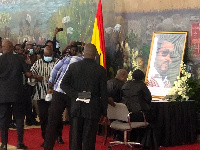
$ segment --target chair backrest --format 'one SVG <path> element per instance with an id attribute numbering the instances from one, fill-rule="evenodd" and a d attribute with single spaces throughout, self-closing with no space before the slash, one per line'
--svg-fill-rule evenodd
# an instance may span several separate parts
<path id="1" fill-rule="evenodd" d="M 114 103 L 117 105 L 114 107 L 110 105 L 108 105 L 107 114 L 108 119 L 115 119 L 128 122 L 128 116 L 129 112 L 127 106 L 125 104 L 121 103 Z"/>

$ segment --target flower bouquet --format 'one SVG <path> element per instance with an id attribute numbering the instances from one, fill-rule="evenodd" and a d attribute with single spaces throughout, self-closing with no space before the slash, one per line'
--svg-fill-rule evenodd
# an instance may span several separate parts
<path id="1" fill-rule="evenodd" d="M 174 86 L 169 90 L 168 95 L 165 96 L 164 99 L 172 102 L 174 101 L 178 101 L 183 102 L 181 101 L 186 101 L 194 97 L 194 95 L 198 92 L 199 88 L 199 85 L 198 80 L 193 77 L 192 76 L 190 72 L 189 74 L 186 70 L 186 66 L 182 61 L 181 64 L 181 75 L 177 77 L 177 81 L 174 82 Z"/>

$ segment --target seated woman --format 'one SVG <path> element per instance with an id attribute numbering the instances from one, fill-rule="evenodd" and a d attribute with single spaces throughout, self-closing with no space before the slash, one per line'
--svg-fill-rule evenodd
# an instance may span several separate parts
<path id="1" fill-rule="evenodd" d="M 131 113 L 132 111 L 131 120 L 131 121 L 140 122 L 144 121 L 143 116 L 144 115 L 140 112 L 143 111 L 146 117 L 146 120 L 149 121 L 151 117 L 150 114 L 150 105 L 152 98 L 151 94 L 148 88 L 144 82 L 143 81 L 143 80 L 145 77 L 144 73 L 140 70 L 138 69 L 134 71 L 132 75 L 133 80 L 129 81 L 128 81 L 123 85 L 122 90 L 122 103 L 124 103 L 128 108 Z"/>

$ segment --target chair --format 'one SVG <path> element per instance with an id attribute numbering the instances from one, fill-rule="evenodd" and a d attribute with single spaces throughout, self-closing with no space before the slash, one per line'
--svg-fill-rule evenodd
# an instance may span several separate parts
<path id="1" fill-rule="evenodd" d="M 143 113 L 144 121 L 145 122 L 130 122 L 130 116 L 131 112 L 129 112 L 127 106 L 125 104 L 121 103 L 116 103 L 116 105 L 117 106 L 113 107 L 110 105 L 108 105 L 107 114 L 107 116 L 109 120 L 114 119 L 113 123 L 112 121 L 110 125 L 110 126 L 112 129 L 119 130 L 124 132 L 124 141 L 114 141 L 109 143 L 108 149 L 111 150 L 113 146 L 122 144 L 130 147 L 131 149 L 132 150 L 133 148 L 132 144 L 133 145 L 137 145 L 142 146 L 140 143 L 136 142 L 130 142 L 128 137 L 128 133 L 134 128 L 146 128 L 148 126 L 148 122 L 146 122 L 145 116 L 143 112 L 140 113 Z"/>

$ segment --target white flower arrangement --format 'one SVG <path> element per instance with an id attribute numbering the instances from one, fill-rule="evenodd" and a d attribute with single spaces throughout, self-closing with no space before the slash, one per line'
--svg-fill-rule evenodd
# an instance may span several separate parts
<path id="1" fill-rule="evenodd" d="M 67 34 L 73 34 L 74 29 L 72 27 L 68 27 L 67 30 Z"/>
<path id="2" fill-rule="evenodd" d="M 120 24 L 116 24 L 113 31 L 116 32 L 120 32 L 121 26 Z"/>
<path id="3" fill-rule="evenodd" d="M 190 97 L 194 95 L 198 86 L 196 82 L 195 84 L 195 79 L 191 77 L 191 73 L 188 73 L 186 70 L 186 63 L 185 65 L 182 61 L 180 66 L 181 68 L 181 77 L 178 76 L 177 79 L 178 80 L 174 82 L 174 86 L 169 90 L 168 95 L 165 96 L 164 99 L 170 101 L 185 101 L 189 100 Z"/>
<path id="4" fill-rule="evenodd" d="M 131 61 L 132 65 L 132 69 L 133 68 L 135 69 L 129 72 L 128 76 L 128 80 L 132 80 L 132 74 L 134 70 L 138 69 L 139 69 L 139 65 L 137 60 L 136 62 L 136 58 L 138 57 L 138 51 L 133 49 L 132 48 L 132 53 L 130 55 L 132 56 L 130 56 L 132 59 L 132 63 Z"/>
<path id="5" fill-rule="evenodd" d="M 125 43 L 125 45 L 123 46 L 123 42 L 121 44 L 123 48 L 124 47 L 124 55 L 127 57 L 125 57 L 126 59 L 124 61 L 124 65 L 123 63 L 124 68 L 128 68 L 128 67 L 132 66 L 132 68 L 135 68 L 133 70 L 129 71 L 128 78 L 128 80 L 132 80 L 132 74 L 134 70 L 139 69 L 139 64 L 137 60 L 136 62 L 136 58 L 137 58 L 139 54 L 138 50 L 134 49 L 131 50 L 128 44 L 129 43 Z M 132 63 L 131 61 L 132 59 Z"/>
<path id="6" fill-rule="evenodd" d="M 124 59 L 123 57 L 124 61 L 123 65 L 125 69 L 129 68 L 130 66 L 130 56 L 129 58 L 130 54 L 130 48 L 128 44 L 129 43 L 125 43 L 125 45 L 123 40 L 121 43 L 121 47 L 123 48 L 122 53 L 123 51 Z"/>
<path id="7" fill-rule="evenodd" d="M 70 16 L 66 16 L 62 18 L 62 23 L 65 24 L 63 23 L 68 23 L 70 20 Z"/>

